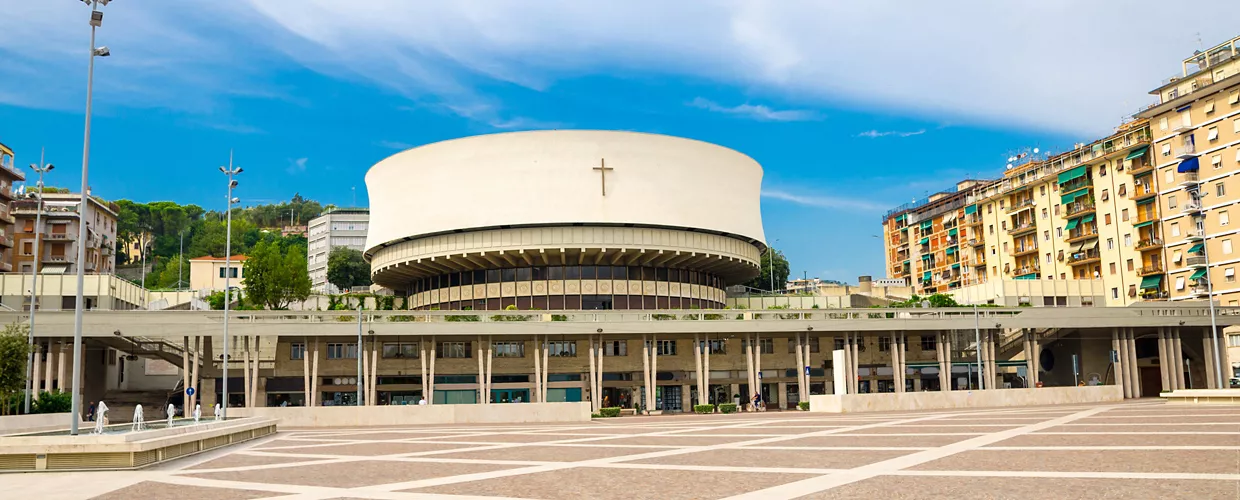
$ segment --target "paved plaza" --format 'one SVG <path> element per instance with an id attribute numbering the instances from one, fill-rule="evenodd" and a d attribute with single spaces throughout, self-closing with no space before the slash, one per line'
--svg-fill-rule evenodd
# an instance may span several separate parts
<path id="1" fill-rule="evenodd" d="M 581 500 L 598 498 L 705 499 L 1019 498 L 1023 499 L 1112 498 L 1240 498 L 1240 407 L 1166 405 L 1158 401 L 1118 404 L 878 414 L 829 415 L 792 412 L 733 415 L 630 417 L 573 425 L 490 425 L 441 427 L 285 430 L 274 436 L 136 472 L 53 473 L 0 476 L 8 498 L 93 498 L 132 500 L 163 498 L 256 499 L 457 499 L 510 498 Z"/>

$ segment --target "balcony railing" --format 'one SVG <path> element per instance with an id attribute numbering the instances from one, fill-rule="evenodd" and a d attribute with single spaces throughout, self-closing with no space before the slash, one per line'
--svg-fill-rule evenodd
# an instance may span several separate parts
<path id="1" fill-rule="evenodd" d="M 1208 285 L 1203 284 L 1200 284 L 1189 287 L 1189 293 L 1193 295 L 1205 295 L 1209 294 L 1209 289 Z"/>
<path id="2" fill-rule="evenodd" d="M 1144 160 L 1139 161 L 1135 160 L 1133 164 L 1128 171 L 1130 175 L 1135 176 L 1140 175 L 1153 170 L 1154 166 L 1152 162 Z"/>
<path id="3" fill-rule="evenodd" d="M 1040 272 L 1040 266 L 1027 266 L 1016 268 L 1010 273 L 1014 276 L 1022 276 L 1026 275 Z"/>
<path id="4" fill-rule="evenodd" d="M 1204 267 L 1207 265 L 1207 261 L 1206 256 L 1202 255 L 1190 255 L 1186 257 L 1185 262 L 1186 266 L 1191 267 Z"/>
<path id="5" fill-rule="evenodd" d="M 1100 259 L 1100 252 L 1096 249 L 1090 249 L 1085 251 L 1072 254 L 1068 260 L 1068 264 L 1072 265 L 1077 264 L 1081 264 Z"/>
<path id="6" fill-rule="evenodd" d="M 1015 257 L 1024 255 L 1038 251 L 1038 247 L 1035 245 L 1029 245 L 1025 246 L 1015 246 L 1010 254 Z"/>
<path id="7" fill-rule="evenodd" d="M 1188 172 L 1181 174 L 1180 181 L 1180 185 L 1186 187 L 1191 187 L 1200 184 L 1200 177 L 1198 172 Z"/>
<path id="8" fill-rule="evenodd" d="M 42 260 L 45 262 L 60 263 L 64 263 L 69 262 L 68 256 L 64 255 L 49 255 Z"/>
<path id="9" fill-rule="evenodd" d="M 1085 230 L 1075 229 L 1069 232 L 1068 237 L 1065 241 L 1071 242 L 1099 236 L 1096 227 Z"/>
<path id="10" fill-rule="evenodd" d="M 1190 143 L 1177 147 L 1175 151 L 1176 158 L 1181 159 L 1187 159 L 1193 157 L 1198 156 L 1198 154 L 1194 143 Z"/>
<path id="11" fill-rule="evenodd" d="M 1142 267 L 1138 270 L 1138 274 L 1142 276 L 1157 274 L 1164 272 L 1163 268 L 1160 263 L 1155 262 L 1148 265 Z"/>
<path id="12" fill-rule="evenodd" d="M 1138 251 L 1142 251 L 1151 249 L 1160 248 L 1163 246 L 1163 241 L 1159 238 L 1149 238 L 1138 241 L 1136 248 Z"/>
<path id="13" fill-rule="evenodd" d="M 45 239 L 50 240 L 71 240 L 76 238 L 76 235 L 68 233 L 48 233 L 44 235 Z"/>
<path id="14" fill-rule="evenodd" d="M 1134 185 L 1133 189 L 1128 198 L 1135 200 L 1139 200 L 1143 198 L 1156 195 L 1158 193 L 1149 184 L 1139 183 Z"/>
<path id="15" fill-rule="evenodd" d="M 1202 208 L 1202 203 L 1198 200 L 1188 200 L 1182 205 L 1181 211 L 1185 213 L 1199 212 Z"/>
<path id="16" fill-rule="evenodd" d="M 1014 203 L 1007 209 L 1007 213 L 1013 213 L 1021 210 L 1027 208 L 1034 207 L 1034 200 L 1031 198 L 1027 198 Z"/>
<path id="17" fill-rule="evenodd" d="M 1035 224 L 1031 222 L 1027 222 L 1013 227 L 1007 232 L 1013 235 L 1037 229 L 1036 228 Z"/>
<path id="18" fill-rule="evenodd" d="M 1069 218 L 1086 213 L 1095 211 L 1095 205 L 1091 203 L 1074 203 L 1066 207 L 1065 216 Z"/>

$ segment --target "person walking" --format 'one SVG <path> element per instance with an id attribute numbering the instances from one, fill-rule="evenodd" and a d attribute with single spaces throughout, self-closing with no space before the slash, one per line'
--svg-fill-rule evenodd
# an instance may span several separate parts
<path id="1" fill-rule="evenodd" d="M 87 421 L 95 421 L 96 407 L 96 402 L 91 401 L 88 408 L 87 413 Z"/>

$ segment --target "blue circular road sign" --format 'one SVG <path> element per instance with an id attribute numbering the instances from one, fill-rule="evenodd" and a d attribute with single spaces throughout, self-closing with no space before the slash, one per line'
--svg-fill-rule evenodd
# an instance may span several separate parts
<path id="1" fill-rule="evenodd" d="M 185 391 L 188 396 L 193 396 L 195 393 L 196 392 L 194 388 L 192 387 L 188 387 Z"/>

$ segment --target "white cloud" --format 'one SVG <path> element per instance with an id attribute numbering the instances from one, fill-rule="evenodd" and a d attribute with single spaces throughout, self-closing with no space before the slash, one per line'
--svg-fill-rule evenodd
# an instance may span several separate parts
<path id="1" fill-rule="evenodd" d="M 857 137 L 872 138 L 876 138 L 889 136 L 902 137 L 909 137 L 923 134 L 927 131 L 924 129 L 920 129 L 915 131 L 886 131 L 870 130 L 857 134 Z"/>
<path id="2" fill-rule="evenodd" d="M 211 110 L 219 95 L 251 91 L 292 62 L 338 78 L 369 82 L 418 102 L 499 108 L 482 88 L 500 82 L 542 91 L 565 79 L 603 74 L 655 73 L 739 87 L 773 101 L 791 95 L 799 107 L 842 103 L 862 109 L 964 123 L 1027 126 L 1086 134 L 1100 133 L 1153 99 L 1146 92 L 1179 69 L 1179 62 L 1198 47 L 1196 32 L 1207 45 L 1235 35 L 1234 23 L 1225 15 L 1197 18 L 1192 30 L 1154 37 L 1132 35 L 1164 31 L 1165 19 L 1149 13 L 1163 11 L 1167 4 L 1148 0 L 1097 2 L 1054 0 L 913 2 L 890 0 L 859 2 L 662 2 L 642 0 L 604 4 L 563 0 L 442 2 L 303 0 L 257 0 L 198 3 L 190 10 L 173 1 L 135 0 L 108 5 L 99 41 L 112 47 L 114 56 L 100 63 L 98 84 L 102 102 Z M 75 1 L 0 0 L 6 19 L 20 20 L 0 31 L 0 103 L 76 110 L 80 102 L 85 10 Z M 513 121 L 499 110 L 476 120 L 495 127 Z M 754 106 L 744 112 L 758 116 L 779 112 Z"/>
<path id="3" fill-rule="evenodd" d="M 753 105 L 746 103 L 731 107 L 727 107 L 701 97 L 697 97 L 687 105 L 715 112 L 741 116 L 761 121 L 801 121 L 817 119 L 816 113 L 806 110 L 775 110 L 765 105 Z"/>
<path id="4" fill-rule="evenodd" d="M 381 140 L 375 143 L 375 145 L 385 148 L 399 150 L 405 150 L 410 149 L 415 147 L 415 145 L 399 141 Z"/>
<path id="5" fill-rule="evenodd" d="M 778 189 L 770 189 L 764 188 L 761 193 L 761 197 L 789 202 L 809 207 L 831 209 L 838 209 L 869 212 L 878 212 L 890 208 L 882 204 L 864 200 L 824 195 L 807 195 L 797 194 Z"/>
<path id="6" fill-rule="evenodd" d="M 291 159 L 290 158 L 288 167 L 286 168 L 286 172 L 291 175 L 304 173 L 306 170 L 308 158 L 302 157 L 303 158 Z"/>

